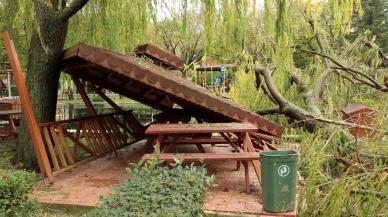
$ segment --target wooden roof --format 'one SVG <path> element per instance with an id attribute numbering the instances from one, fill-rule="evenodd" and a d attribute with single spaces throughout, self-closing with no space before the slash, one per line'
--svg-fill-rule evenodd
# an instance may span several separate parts
<path id="1" fill-rule="evenodd" d="M 155 45 L 151 44 L 144 44 L 139 46 L 135 49 L 135 52 L 138 57 L 145 56 L 151 59 L 154 63 L 156 65 L 172 70 L 179 70 L 183 69 L 184 63 L 184 62 L 181 58 L 170 52 L 161 49 Z"/>
<path id="2" fill-rule="evenodd" d="M 280 138 L 283 131 L 283 127 L 275 123 L 265 119 L 261 116 L 253 112 L 247 110 L 229 100 L 218 97 L 214 95 L 206 89 L 161 67 L 135 57 L 122 55 L 111 51 L 85 44 L 80 43 L 64 51 L 64 71 L 77 77 L 95 84 L 101 88 L 105 88 L 149 106 L 164 111 L 176 108 L 176 104 L 181 107 L 193 116 L 205 119 L 210 122 L 229 122 L 233 121 L 242 122 L 249 122 L 257 126 L 260 131 Z"/>

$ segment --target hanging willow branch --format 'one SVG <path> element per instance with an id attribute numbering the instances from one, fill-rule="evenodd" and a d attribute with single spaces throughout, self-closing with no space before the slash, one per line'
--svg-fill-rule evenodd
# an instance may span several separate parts
<path id="1" fill-rule="evenodd" d="M 88 3 L 88 0 L 73 0 L 70 5 L 63 9 L 62 10 L 59 15 L 59 17 L 62 21 L 66 21 L 81 9 Z"/>

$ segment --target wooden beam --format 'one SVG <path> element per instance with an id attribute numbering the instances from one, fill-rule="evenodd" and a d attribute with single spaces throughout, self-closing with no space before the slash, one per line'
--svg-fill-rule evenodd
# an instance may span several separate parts
<path id="1" fill-rule="evenodd" d="M 93 116 L 97 116 L 97 114 L 90 100 L 85 91 L 85 90 L 80 81 L 77 77 L 72 74 L 71 75 L 72 79 L 74 83 L 76 86 L 77 90 L 79 93 L 87 108 L 89 113 Z"/>
<path id="2" fill-rule="evenodd" d="M 47 178 L 51 184 L 53 180 L 51 168 L 45 147 L 43 141 L 39 126 L 32 108 L 32 105 L 28 91 L 24 80 L 22 68 L 19 61 L 14 44 L 7 32 L 3 32 L 2 35 L 4 41 L 7 54 L 13 73 L 13 77 L 20 97 L 21 105 L 28 128 L 28 132 L 29 132 L 37 159 L 39 167 L 43 177 Z"/>

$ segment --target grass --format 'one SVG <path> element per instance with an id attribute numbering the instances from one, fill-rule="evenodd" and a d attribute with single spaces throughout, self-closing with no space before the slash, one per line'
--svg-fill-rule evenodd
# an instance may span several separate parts
<path id="1" fill-rule="evenodd" d="M 300 153 L 299 171 L 305 179 L 305 183 L 300 193 L 299 210 L 300 216 L 388 216 L 388 160 L 370 157 L 368 153 L 372 154 L 375 150 L 367 148 L 374 146 L 371 144 L 388 145 L 387 140 L 371 140 L 366 143 L 360 142 L 363 146 L 363 154 L 359 151 L 361 146 L 354 145 L 353 143 L 346 143 L 340 131 L 328 132 L 323 130 L 313 134 L 299 132 L 301 144 Z M 388 152 L 382 148 L 380 155 L 388 156 Z"/>

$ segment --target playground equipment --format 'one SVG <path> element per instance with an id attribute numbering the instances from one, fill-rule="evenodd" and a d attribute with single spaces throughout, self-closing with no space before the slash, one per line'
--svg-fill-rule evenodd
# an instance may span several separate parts
<path id="1" fill-rule="evenodd" d="M 214 92 L 220 93 L 221 96 L 227 97 L 230 90 L 230 86 L 233 85 L 233 78 L 235 66 L 230 64 L 220 64 L 222 65 L 218 65 L 202 66 L 197 68 L 196 71 L 197 71 L 196 82 L 197 84 L 210 90 Z"/>

